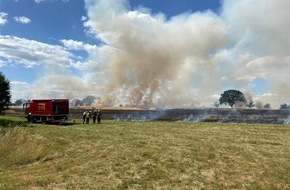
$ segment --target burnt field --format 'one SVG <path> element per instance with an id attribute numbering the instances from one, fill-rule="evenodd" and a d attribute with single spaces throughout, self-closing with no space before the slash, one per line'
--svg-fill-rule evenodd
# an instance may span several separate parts
<path id="1" fill-rule="evenodd" d="M 260 109 L 224 109 L 220 108 L 186 109 L 159 109 L 149 110 L 137 109 L 133 109 L 104 108 L 102 111 L 102 119 L 111 119 L 119 121 L 174 121 L 197 122 L 210 122 L 233 123 L 253 123 L 276 124 L 290 124 L 290 110 L 282 110 Z M 82 113 L 92 109 L 84 108 L 71 108 L 69 119 L 79 119 L 82 117 Z M 6 115 L 17 116 L 24 116 L 22 108 L 12 108 L 6 112 Z"/>

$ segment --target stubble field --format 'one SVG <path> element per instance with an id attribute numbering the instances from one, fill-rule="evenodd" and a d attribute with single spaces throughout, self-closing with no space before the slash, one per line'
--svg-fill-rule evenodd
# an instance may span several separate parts
<path id="1" fill-rule="evenodd" d="M 269 189 L 290 189 L 290 125 L 254 124 L 173 122 L 158 121 L 152 122 L 120 122 L 112 120 L 105 120 L 100 124 L 94 124 L 84 125 L 77 119 L 75 124 L 63 126 L 26 123 L 22 118 L 0 116 L 0 189 L 150 189 Z"/>

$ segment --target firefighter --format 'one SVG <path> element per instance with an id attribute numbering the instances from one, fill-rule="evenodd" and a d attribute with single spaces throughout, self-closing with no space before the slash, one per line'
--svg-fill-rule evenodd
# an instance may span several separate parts
<path id="1" fill-rule="evenodd" d="M 84 124 L 86 119 L 87 111 L 83 112 L 83 116 L 82 114 L 83 120 L 83 124 Z"/>
<path id="2" fill-rule="evenodd" d="M 97 115 L 97 111 L 95 109 L 92 113 L 93 122 L 95 125 Z"/>
<path id="3" fill-rule="evenodd" d="M 86 124 L 89 124 L 89 122 L 91 115 L 91 111 L 90 111 L 86 113 Z"/>
<path id="4" fill-rule="evenodd" d="M 101 121 L 101 119 L 102 113 L 101 115 L 101 110 L 98 110 L 97 113 L 97 121 L 100 125 Z"/>

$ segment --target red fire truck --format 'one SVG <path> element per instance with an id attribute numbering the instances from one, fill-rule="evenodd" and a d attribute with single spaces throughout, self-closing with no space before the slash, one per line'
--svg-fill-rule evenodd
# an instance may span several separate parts
<path id="1" fill-rule="evenodd" d="M 39 121 L 43 123 L 52 122 L 58 122 L 60 123 L 65 122 L 68 120 L 69 108 L 69 100 L 67 99 L 38 99 L 36 100 L 32 100 L 24 104 L 23 106 L 26 117 L 29 122 L 35 122 Z"/>

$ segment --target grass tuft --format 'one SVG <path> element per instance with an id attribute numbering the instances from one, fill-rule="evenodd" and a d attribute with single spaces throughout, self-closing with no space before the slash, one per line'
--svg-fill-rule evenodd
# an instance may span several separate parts
<path id="1" fill-rule="evenodd" d="M 0 169 L 2 170 L 6 168 L 17 167 L 39 161 L 45 158 L 47 154 L 48 154 L 50 150 L 49 146 L 50 146 L 47 140 L 41 136 L 37 135 L 32 135 L 20 127 L 15 127 L 11 128 L 0 128 Z"/>

